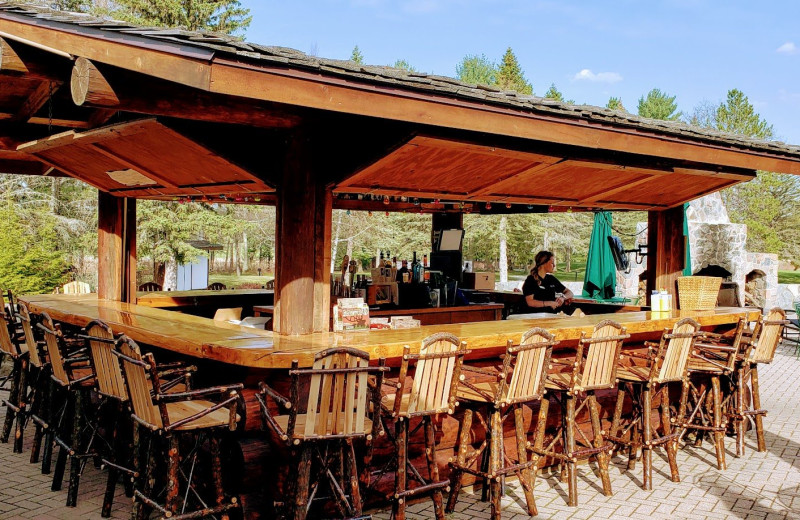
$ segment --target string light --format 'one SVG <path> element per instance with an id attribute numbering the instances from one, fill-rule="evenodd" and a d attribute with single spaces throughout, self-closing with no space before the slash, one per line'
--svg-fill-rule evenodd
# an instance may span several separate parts
<path id="1" fill-rule="evenodd" d="M 485 206 L 486 209 L 489 210 L 492 208 L 491 202 L 487 202 Z"/>
<path id="2" fill-rule="evenodd" d="M 509 209 L 512 207 L 512 204 L 510 203 L 506 203 L 505 206 L 508 210 Z"/>
<path id="3" fill-rule="evenodd" d="M 386 205 L 388 205 L 390 203 L 390 199 L 389 196 L 384 196 L 383 200 L 383 204 Z"/>
<path id="4" fill-rule="evenodd" d="M 413 201 L 413 205 L 418 206 L 420 205 L 419 199 L 418 198 L 414 198 Z"/>

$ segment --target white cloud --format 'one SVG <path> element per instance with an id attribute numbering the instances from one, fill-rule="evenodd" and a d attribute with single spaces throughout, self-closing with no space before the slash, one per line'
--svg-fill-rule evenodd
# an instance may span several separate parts
<path id="1" fill-rule="evenodd" d="M 796 54 L 800 51 L 794 43 L 795 42 L 786 42 L 776 49 L 776 52 L 791 55 Z"/>
<path id="2" fill-rule="evenodd" d="M 615 83 L 622 81 L 623 77 L 619 73 L 613 72 L 606 72 L 594 73 L 589 69 L 583 69 L 574 75 L 573 80 L 587 80 L 592 82 Z"/>

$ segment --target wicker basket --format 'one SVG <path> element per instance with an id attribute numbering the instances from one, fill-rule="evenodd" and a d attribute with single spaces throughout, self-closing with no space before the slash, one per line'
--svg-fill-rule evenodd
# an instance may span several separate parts
<path id="1" fill-rule="evenodd" d="M 722 279 L 718 277 L 694 276 L 678 277 L 678 290 L 680 309 L 685 310 L 712 310 L 715 308 Z"/>

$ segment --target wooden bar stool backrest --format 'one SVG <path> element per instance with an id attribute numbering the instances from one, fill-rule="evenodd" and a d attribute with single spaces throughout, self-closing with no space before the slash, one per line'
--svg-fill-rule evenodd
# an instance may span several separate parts
<path id="1" fill-rule="evenodd" d="M 152 394 L 158 391 L 158 381 L 152 379 L 156 373 L 152 355 L 142 356 L 139 346 L 135 341 L 123 335 L 116 346 L 115 351 L 119 357 L 134 415 L 138 421 L 145 424 L 153 430 L 163 429 L 164 423 L 159 408 L 153 403 Z"/>
<path id="2" fill-rule="evenodd" d="M 616 381 L 616 370 L 623 340 L 630 337 L 625 328 L 620 324 L 611 320 L 603 320 L 595 326 L 591 337 L 587 339 L 583 333 L 579 341 L 576 359 L 576 364 L 573 374 L 573 387 L 582 390 L 590 390 L 615 387 Z"/>
<path id="3" fill-rule="evenodd" d="M 70 378 L 67 373 L 61 349 L 61 341 L 62 333 L 56 326 L 52 319 L 46 312 L 41 312 L 41 322 L 38 327 L 43 331 L 45 340 L 45 345 L 52 372 L 52 378 L 58 383 L 63 386 L 70 386 Z"/>
<path id="4" fill-rule="evenodd" d="M 18 346 L 14 342 L 12 339 L 9 327 L 11 322 L 6 312 L 5 301 L 2 294 L 0 294 L 0 315 L 0 350 L 9 355 L 13 358 L 17 358 L 21 353 Z"/>
<path id="5" fill-rule="evenodd" d="M 510 380 L 507 385 L 502 384 L 501 389 L 500 403 L 505 405 L 540 400 L 544 393 L 546 379 L 553 347 L 559 342 L 554 340 L 554 336 L 542 328 L 533 328 L 524 333 L 519 346 L 508 348 L 506 354 L 503 367 L 503 383 L 509 371 L 513 370 Z"/>
<path id="6" fill-rule="evenodd" d="M 29 356 L 29 360 L 32 365 L 40 369 L 44 364 L 39 348 L 39 345 L 36 340 L 33 330 L 32 321 L 27 305 L 21 301 L 18 305 L 18 317 L 22 326 L 25 343 Z"/>
<path id="7" fill-rule="evenodd" d="M 291 374 L 299 376 L 310 375 L 310 383 L 304 432 L 305 437 L 345 436 L 364 435 L 371 431 L 366 426 L 368 385 L 367 380 L 369 369 L 369 354 L 352 348 L 334 348 L 316 354 L 313 369 L 293 370 Z"/>
<path id="8" fill-rule="evenodd" d="M 395 412 L 399 415 L 428 415 L 438 413 L 453 413 L 455 407 L 457 383 L 461 376 L 461 367 L 466 350 L 466 342 L 460 342 L 455 335 L 447 333 L 437 333 L 425 338 L 422 342 L 419 354 L 412 355 L 407 345 L 404 350 L 399 379 L 401 387 L 395 400 Z M 401 413 L 400 408 L 405 380 L 411 362 L 415 363 L 415 372 L 406 413 Z"/>
<path id="9" fill-rule="evenodd" d="M 80 281 L 72 281 L 62 286 L 62 294 L 87 294 L 91 293 L 91 289 L 88 283 Z"/>
<path id="10" fill-rule="evenodd" d="M 128 401 L 128 395 L 118 358 L 113 353 L 115 341 L 112 329 L 105 323 L 99 320 L 94 320 L 85 327 L 86 335 L 99 393 L 103 395 L 112 397 L 123 402 Z"/>
<path id="11" fill-rule="evenodd" d="M 751 352 L 749 361 L 752 363 L 772 363 L 777 347 L 781 340 L 784 326 L 788 323 L 785 313 L 781 308 L 775 307 L 770 310 L 765 318 L 761 315 L 755 327 L 759 330 L 754 331 L 754 346 Z"/>
<path id="12" fill-rule="evenodd" d="M 683 318 L 676 323 L 671 331 L 666 331 L 662 336 L 656 357 L 651 369 L 651 380 L 659 383 L 663 383 L 683 380 L 688 370 L 688 360 L 695 342 L 699 334 L 700 324 L 691 318 Z M 658 368 L 657 376 L 653 373 Z"/>
<path id="13" fill-rule="evenodd" d="M 150 281 L 151 282 L 146 282 L 138 286 L 138 291 L 147 292 L 153 292 L 162 290 L 162 286 L 156 282 Z"/>

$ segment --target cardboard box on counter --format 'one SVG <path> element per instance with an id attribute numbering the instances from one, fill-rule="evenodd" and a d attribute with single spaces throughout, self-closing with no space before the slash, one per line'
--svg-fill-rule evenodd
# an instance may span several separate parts
<path id="1" fill-rule="evenodd" d="M 474 272 L 472 273 L 463 273 L 464 280 L 463 283 L 463 287 L 468 289 L 485 290 L 494 290 L 495 286 L 495 277 L 494 272 Z"/>

